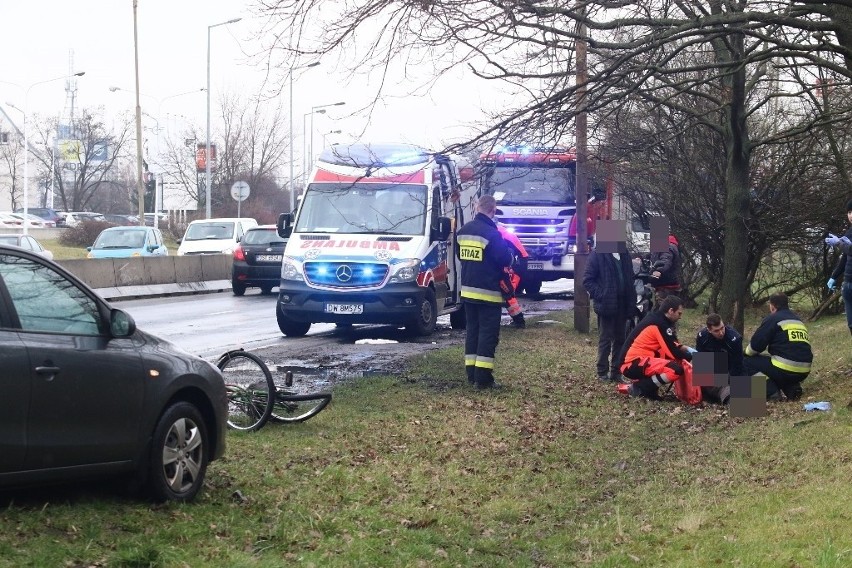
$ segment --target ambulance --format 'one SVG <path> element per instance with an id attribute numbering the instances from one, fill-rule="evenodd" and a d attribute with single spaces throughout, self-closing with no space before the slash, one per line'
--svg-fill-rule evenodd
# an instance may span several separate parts
<path id="1" fill-rule="evenodd" d="M 313 323 L 328 322 L 340 325 L 361 324 L 389 324 L 403 326 L 414 335 L 429 335 L 434 331 L 438 315 L 449 314 L 452 328 L 463 329 L 465 323 L 460 294 L 460 264 L 454 252 L 456 230 L 472 218 L 472 208 L 464 206 L 456 158 L 406 144 L 340 144 L 324 150 L 314 167 L 296 213 L 281 213 L 277 227 L 279 235 L 288 239 L 284 253 L 276 314 L 280 331 L 287 336 L 304 336 Z"/>

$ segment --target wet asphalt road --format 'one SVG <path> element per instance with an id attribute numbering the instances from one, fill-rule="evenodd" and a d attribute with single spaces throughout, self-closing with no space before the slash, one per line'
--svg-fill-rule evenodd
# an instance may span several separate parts
<path id="1" fill-rule="evenodd" d="M 334 324 L 314 324 L 306 338 L 286 338 L 279 332 L 275 316 L 276 294 L 262 296 L 258 290 L 250 289 L 243 298 L 223 293 L 115 302 L 116 306 L 128 311 L 134 318 L 141 329 L 173 342 L 188 352 L 211 359 L 230 349 L 241 348 L 253 351 L 270 347 L 285 352 L 292 352 L 294 360 L 301 353 L 323 344 L 337 342 Z M 573 309 L 573 281 L 562 280 L 543 284 L 541 300 L 532 304 L 536 309 L 527 312 L 529 316 L 542 315 L 548 311 Z M 359 326 L 358 338 L 387 337 L 388 326 Z M 448 327 L 449 316 L 442 316 L 438 321 Z M 529 299 L 522 297 L 521 304 L 528 304 Z"/>

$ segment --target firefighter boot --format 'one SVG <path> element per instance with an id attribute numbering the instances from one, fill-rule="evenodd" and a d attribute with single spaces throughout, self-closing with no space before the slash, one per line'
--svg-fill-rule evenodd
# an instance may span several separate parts
<path id="1" fill-rule="evenodd" d="M 513 327 L 520 329 L 526 328 L 525 318 L 523 313 L 519 313 L 511 317 L 512 321 L 510 324 Z"/>

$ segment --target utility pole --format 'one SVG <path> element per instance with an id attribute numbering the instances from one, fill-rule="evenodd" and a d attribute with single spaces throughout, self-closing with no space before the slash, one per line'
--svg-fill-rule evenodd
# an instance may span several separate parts
<path id="1" fill-rule="evenodd" d="M 587 124 L 586 100 L 588 76 L 587 71 L 587 45 L 584 38 L 588 30 L 584 24 L 579 22 L 577 37 L 575 44 L 577 93 L 576 100 L 577 115 L 576 120 L 576 172 L 575 195 L 577 227 L 576 242 L 577 249 L 574 258 L 574 328 L 581 333 L 590 333 L 590 304 L 588 295 L 583 285 L 583 279 L 589 254 L 588 241 L 588 173 Z M 578 9 L 581 22 L 584 16 L 585 9 L 582 3 Z"/>

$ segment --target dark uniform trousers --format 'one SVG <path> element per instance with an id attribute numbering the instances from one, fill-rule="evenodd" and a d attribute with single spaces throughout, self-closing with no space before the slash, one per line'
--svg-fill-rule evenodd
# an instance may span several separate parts
<path id="1" fill-rule="evenodd" d="M 465 365 L 468 381 L 473 384 L 482 385 L 488 385 L 494 382 L 493 373 L 495 353 L 499 338 L 499 333 L 502 310 L 502 304 L 465 301 L 464 306 L 466 318 Z"/>
<path id="2" fill-rule="evenodd" d="M 800 383 L 808 376 L 808 373 L 796 373 L 780 369 L 772 364 L 770 356 L 755 355 L 753 356 L 745 356 L 743 360 L 743 365 L 745 374 L 750 376 L 757 373 L 761 373 L 767 376 L 766 391 L 767 398 L 770 398 L 777 394 L 780 389 L 789 400 L 797 400 L 802 396 L 803 390 Z"/>

